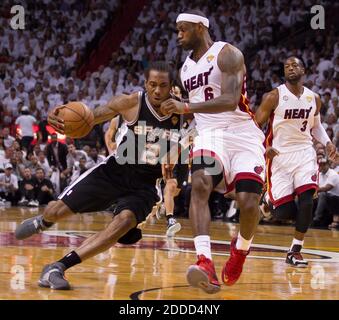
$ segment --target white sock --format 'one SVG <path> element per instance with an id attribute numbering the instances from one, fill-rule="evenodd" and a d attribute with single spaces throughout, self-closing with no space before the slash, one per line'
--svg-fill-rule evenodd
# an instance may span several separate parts
<path id="1" fill-rule="evenodd" d="M 294 238 L 292 242 L 292 244 L 290 248 L 290 250 L 291 252 L 294 245 L 299 245 L 303 246 L 304 240 L 299 240 Z"/>
<path id="2" fill-rule="evenodd" d="M 207 258 L 211 260 L 212 258 L 211 253 L 210 236 L 206 235 L 199 235 L 201 236 L 196 236 L 194 239 L 194 243 L 197 255 L 203 255 Z"/>
<path id="3" fill-rule="evenodd" d="M 251 245 L 253 238 L 253 237 L 249 240 L 244 239 L 239 232 L 238 235 L 236 244 L 236 248 L 239 250 L 241 250 L 248 251 Z"/>

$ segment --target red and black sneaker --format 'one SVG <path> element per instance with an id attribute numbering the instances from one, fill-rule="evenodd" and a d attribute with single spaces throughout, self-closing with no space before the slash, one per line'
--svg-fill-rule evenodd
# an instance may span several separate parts
<path id="1" fill-rule="evenodd" d="M 196 264 L 189 267 L 186 275 L 188 283 L 192 286 L 200 288 L 207 293 L 212 294 L 218 292 L 220 289 L 220 284 L 217 278 L 214 265 L 212 261 L 203 255 L 198 255 L 198 260 Z"/>
<path id="2" fill-rule="evenodd" d="M 300 252 L 302 247 L 301 245 L 294 245 L 292 249 L 292 250 L 287 253 L 286 262 L 288 264 L 294 267 L 301 268 L 305 268 L 308 266 L 308 262 L 305 260 L 303 258 Z"/>
<path id="3" fill-rule="evenodd" d="M 222 279 L 224 283 L 228 286 L 230 286 L 234 284 L 239 278 L 242 272 L 244 263 L 247 255 L 249 254 L 250 250 L 247 251 L 243 250 L 239 250 L 236 248 L 236 244 L 237 238 L 233 238 L 231 242 L 230 249 L 230 257 L 226 263 L 225 264 L 222 270 Z"/>

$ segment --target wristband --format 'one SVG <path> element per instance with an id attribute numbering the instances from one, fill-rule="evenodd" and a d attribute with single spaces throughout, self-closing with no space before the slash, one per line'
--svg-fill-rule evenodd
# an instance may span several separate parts
<path id="1" fill-rule="evenodd" d="M 190 104 L 186 103 L 184 105 L 184 113 L 190 113 L 189 105 Z"/>

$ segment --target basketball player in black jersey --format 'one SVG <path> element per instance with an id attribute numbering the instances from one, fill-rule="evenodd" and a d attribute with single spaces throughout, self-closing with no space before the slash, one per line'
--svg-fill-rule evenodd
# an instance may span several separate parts
<path id="1" fill-rule="evenodd" d="M 168 145 L 174 143 L 174 148 L 178 140 L 180 122 L 177 115 L 163 115 L 160 111 L 160 104 L 170 97 L 173 76 L 170 68 L 165 62 L 155 62 L 145 72 L 145 85 L 146 91 L 113 97 L 106 105 L 96 108 L 93 112 L 96 124 L 110 120 L 119 113 L 124 121 L 121 126 L 121 133 L 115 156 L 111 155 L 103 162 L 83 174 L 60 194 L 57 201 L 50 202 L 44 211 L 42 215 L 26 220 L 16 229 L 16 239 L 23 239 L 40 232 L 50 227 L 56 222 L 73 214 L 105 210 L 115 201 L 116 205 L 115 214 L 111 223 L 103 230 L 85 240 L 81 246 L 68 254 L 60 260 L 44 267 L 39 282 L 39 286 L 63 290 L 70 289 L 70 284 L 64 277 L 65 270 L 108 249 L 116 243 L 131 244 L 141 239 L 141 230 L 135 227 L 145 219 L 158 199 L 155 187 L 156 179 L 162 176 L 160 160 L 162 156 L 167 159 Z M 58 106 L 49 116 L 48 121 L 60 134 L 64 132 L 63 120 L 56 115 Z M 134 145 L 129 142 L 136 140 Z"/>

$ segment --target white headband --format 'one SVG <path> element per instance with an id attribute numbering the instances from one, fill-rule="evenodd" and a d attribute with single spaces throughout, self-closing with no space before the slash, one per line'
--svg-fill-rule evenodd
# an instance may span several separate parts
<path id="1" fill-rule="evenodd" d="M 181 13 L 177 18 L 176 23 L 184 21 L 183 22 L 201 23 L 208 28 L 209 28 L 209 20 L 206 18 L 199 15 L 183 13 Z"/>

